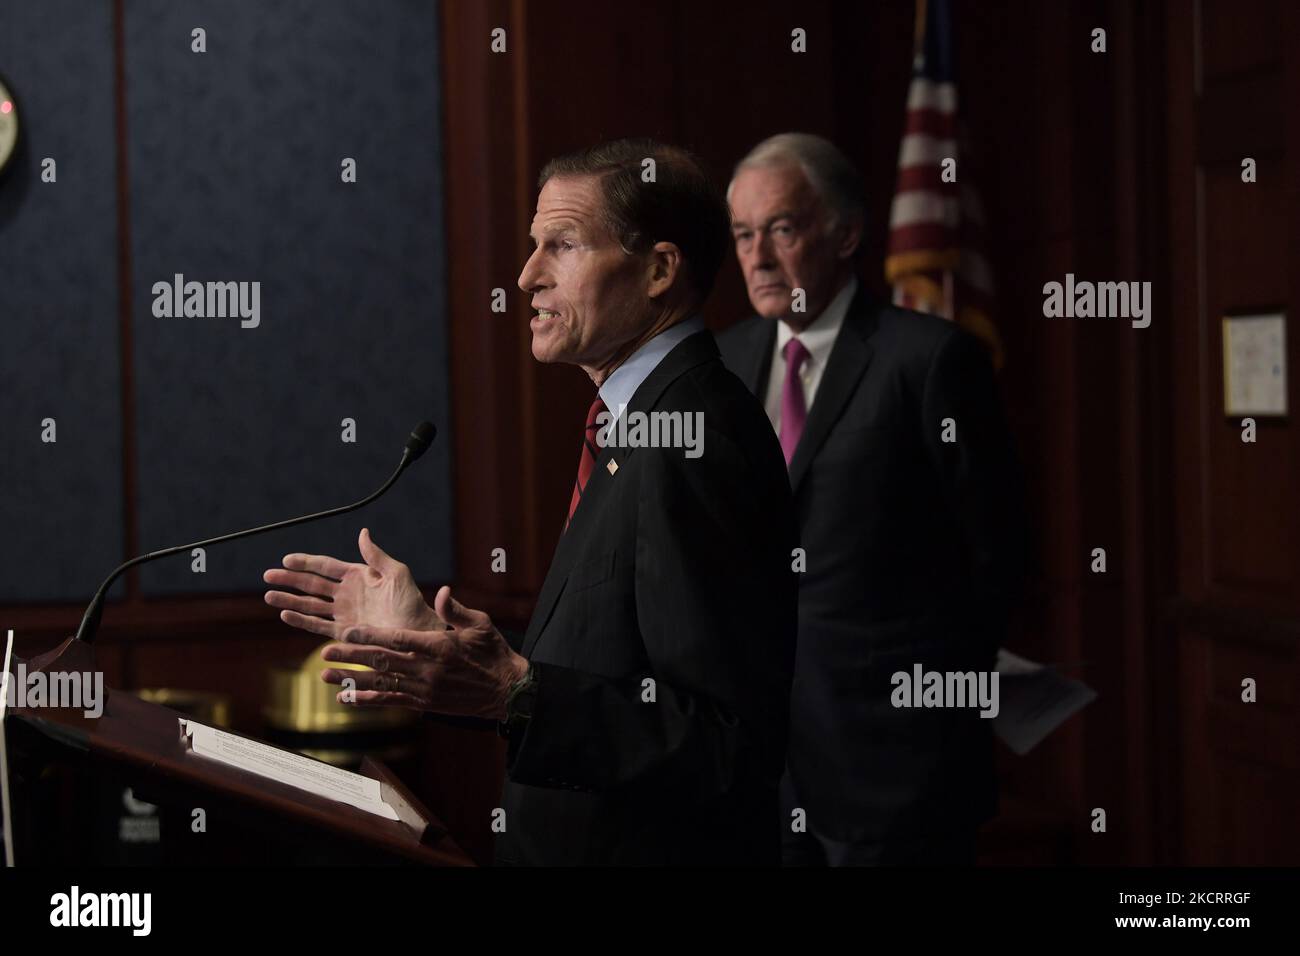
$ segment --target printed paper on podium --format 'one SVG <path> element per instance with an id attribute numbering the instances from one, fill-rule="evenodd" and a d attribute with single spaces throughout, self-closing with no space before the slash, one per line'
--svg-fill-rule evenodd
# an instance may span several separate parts
<path id="1" fill-rule="evenodd" d="M 392 820 L 399 820 L 397 812 L 382 799 L 380 781 L 218 729 L 180 717 L 179 721 L 181 735 L 188 740 L 194 753 L 267 778 L 341 802 Z"/>

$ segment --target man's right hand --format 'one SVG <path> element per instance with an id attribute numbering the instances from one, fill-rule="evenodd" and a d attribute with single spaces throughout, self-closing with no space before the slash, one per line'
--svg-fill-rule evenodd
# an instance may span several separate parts
<path id="1" fill-rule="evenodd" d="M 406 565 L 389 556 L 371 540 L 367 529 L 362 529 L 357 543 L 365 563 L 347 563 L 329 556 L 294 553 L 283 557 L 284 568 L 268 569 L 263 576 L 267 583 L 300 591 L 301 595 L 278 590 L 266 591 L 265 602 L 281 609 L 280 619 L 293 626 L 337 641 L 352 626 L 390 627 L 423 630 L 442 630 L 444 625 L 428 605 Z"/>

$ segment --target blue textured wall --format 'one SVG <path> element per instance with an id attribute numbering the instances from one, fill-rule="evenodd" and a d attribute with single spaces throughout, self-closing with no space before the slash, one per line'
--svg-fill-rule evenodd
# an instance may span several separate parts
<path id="1" fill-rule="evenodd" d="M 0 6 L 0 69 L 17 103 L 24 140 L 0 190 L 0 600 L 33 602 L 88 598 L 108 571 L 121 560 L 124 537 L 121 449 L 112 19 L 111 4 L 52 0 Z M 57 421 L 57 443 L 42 443 L 40 422 L 48 417 Z M 39 182 L 43 157 L 57 160 L 57 182 Z"/>
<path id="2" fill-rule="evenodd" d="M 345 503 L 372 492 L 395 466 L 410 427 L 423 417 L 446 424 L 446 326 L 443 301 L 436 10 L 428 3 L 357 4 L 346 0 L 246 4 L 157 2 L 127 3 L 126 60 L 130 155 L 141 546 L 147 549 Z M 145 592 L 257 588 L 262 568 L 288 550 L 317 550 L 354 558 L 356 531 L 365 523 L 381 546 L 406 560 L 423 580 L 450 573 L 447 444 L 443 441 L 372 511 L 210 551 L 206 576 L 193 575 L 182 557 L 145 569 Z M 261 325 L 244 330 L 237 319 L 154 318 L 152 285 L 176 273 L 195 279 L 261 281 Z M 344 156 L 358 160 L 358 183 L 339 181 Z M 357 444 L 341 443 L 341 419 L 357 420 Z M 207 53 L 191 53 L 191 30 L 206 29 Z"/>
<path id="3" fill-rule="evenodd" d="M 426 417 L 444 429 L 447 413 L 437 16 L 431 3 L 358 4 L 341 0 L 244 4 L 134 0 L 126 6 L 125 53 L 139 545 L 145 551 L 342 504 L 370 494 L 395 467 L 410 426 Z M 57 229 L 41 214 L 51 255 L 73 258 L 67 235 L 84 247 L 60 272 L 80 289 L 64 311 L 88 312 L 91 335 L 58 332 L 46 339 L 55 353 L 106 359 L 103 387 L 76 389 L 77 402 L 95 413 L 96 446 L 77 448 L 83 510 L 109 516 L 65 545 L 95 548 L 90 581 L 57 570 L 7 586 L 13 597 L 35 598 L 34 587 L 80 598 L 121 554 L 121 496 L 119 481 L 114 200 L 112 185 L 111 38 L 106 20 L 84 51 L 66 50 L 67 61 L 103 63 L 82 105 L 103 141 L 95 152 L 106 169 L 100 189 Z M 142 569 L 145 594 L 260 591 L 262 570 L 290 550 L 313 550 L 356 560 L 355 535 L 364 524 L 382 546 L 409 564 L 423 582 L 443 581 L 451 574 L 448 444 L 445 435 L 381 503 L 356 515 L 208 550 L 206 574 L 193 574 L 184 555 Z M 152 287 L 177 273 L 189 280 L 261 282 L 261 325 L 245 330 L 238 318 L 154 317 Z M 79 4 L 43 18 L 47 48 L 67 43 L 63 30 L 106 4 Z M 58 396 L 47 366 L 29 371 L 28 388 Z M 339 181 L 343 157 L 358 161 L 358 183 Z M 191 53 L 191 29 L 207 31 L 207 53 Z M 339 440 L 344 417 L 357 422 L 356 444 Z M 52 557 L 63 549 L 45 534 L 39 551 Z M 91 266 L 98 282 L 90 288 L 83 277 Z M 20 541 L 40 530 L 28 521 Z"/>

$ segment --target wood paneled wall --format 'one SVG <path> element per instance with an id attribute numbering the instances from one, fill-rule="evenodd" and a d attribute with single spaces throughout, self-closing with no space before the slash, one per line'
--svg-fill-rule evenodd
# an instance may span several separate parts
<path id="1" fill-rule="evenodd" d="M 1289 106 L 1300 92 L 1300 9 L 1279 0 L 1199 0 L 1180 13 L 1169 11 L 1169 234 L 1173 272 L 1179 277 L 1170 303 L 1180 331 L 1172 345 L 1175 390 L 1181 399 L 1170 420 L 1179 472 L 1173 491 L 1177 530 L 1177 577 L 1172 609 L 1178 649 L 1178 736 L 1168 742 L 1181 752 L 1182 849 L 1188 863 L 1295 863 L 1300 855 L 1295 809 L 1300 802 L 1300 714 L 1296 694 L 1300 681 L 1300 512 L 1290 498 L 1300 483 L 1300 428 L 1295 419 L 1300 343 L 1293 322 L 1300 296 L 1300 120 Z M 1242 442 L 1242 420 L 1225 416 L 1221 317 L 1258 309 L 1288 313 L 1289 417 L 1258 419 L 1257 442 Z M 1258 683 L 1257 703 L 1242 702 L 1242 681 L 1250 677 Z M 1242 160 L 1256 159 L 1257 182 L 1242 182 Z"/>

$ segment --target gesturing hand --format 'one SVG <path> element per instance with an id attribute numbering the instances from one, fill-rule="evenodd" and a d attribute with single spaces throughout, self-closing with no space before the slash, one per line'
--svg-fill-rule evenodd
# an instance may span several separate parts
<path id="1" fill-rule="evenodd" d="M 348 628 L 361 625 L 426 630 L 442 627 L 440 620 L 424 599 L 407 566 L 388 555 L 371 540 L 367 529 L 362 528 L 357 543 L 365 563 L 347 563 L 329 556 L 294 553 L 283 557 L 284 569 L 274 568 L 264 572 L 264 580 L 269 584 L 297 589 L 302 595 L 276 590 L 267 591 L 264 598 L 269 605 L 282 609 L 279 617 L 288 624 L 338 641 Z"/>
<path id="2" fill-rule="evenodd" d="M 425 631 L 367 626 L 348 627 L 341 632 L 342 643 L 328 644 L 321 653 L 324 660 L 360 664 L 373 669 L 369 671 L 325 669 L 320 676 L 328 683 L 341 684 L 345 679 L 353 682 L 336 696 L 340 702 L 374 706 L 394 705 L 452 715 L 502 719 L 506 716 L 506 698 L 511 685 L 527 673 L 529 661 L 512 650 L 485 612 L 466 607 L 453 598 L 449 587 L 443 586 L 434 600 L 440 617 L 451 625 L 451 630 Z"/>

